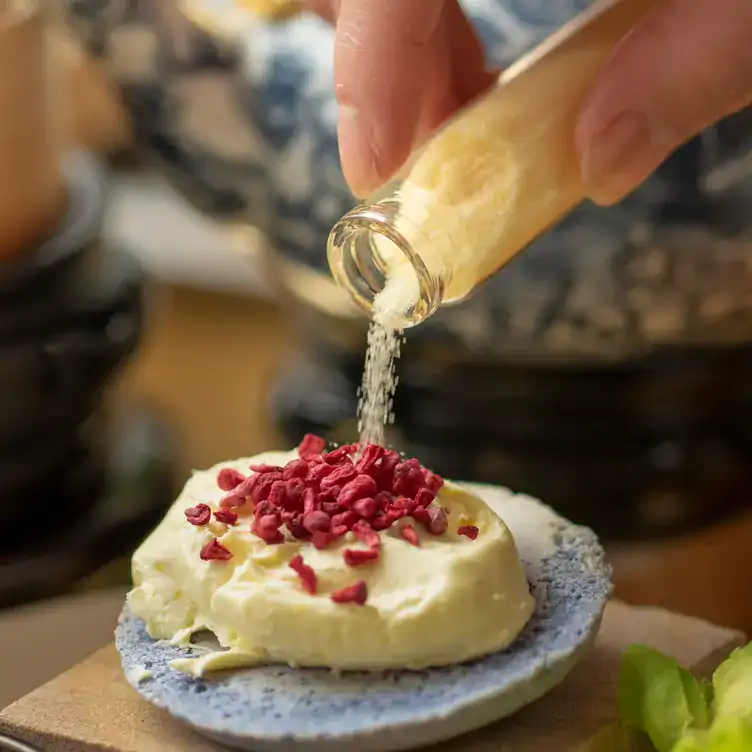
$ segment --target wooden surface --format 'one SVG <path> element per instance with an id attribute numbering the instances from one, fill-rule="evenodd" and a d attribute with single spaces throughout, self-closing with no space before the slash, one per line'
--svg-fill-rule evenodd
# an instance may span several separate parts
<path id="1" fill-rule="evenodd" d="M 151 327 L 141 351 L 125 378 L 124 392 L 149 400 L 171 418 L 181 443 L 180 471 L 183 478 L 191 468 L 201 468 L 231 457 L 247 455 L 281 445 L 268 414 L 269 392 L 283 363 L 298 347 L 282 312 L 269 303 L 172 288 L 154 290 Z M 743 519 L 674 542 L 631 547 L 610 551 L 614 563 L 617 596 L 630 602 L 655 605 L 752 632 L 752 513 Z"/>
<path id="2" fill-rule="evenodd" d="M 625 647 L 632 642 L 650 643 L 701 673 L 710 672 L 731 650 L 743 642 L 743 635 L 693 619 L 652 609 L 636 608 L 614 603 L 609 606 L 595 647 L 557 690 L 511 718 L 482 731 L 432 748 L 440 752 L 569 752 L 616 718 L 615 684 L 620 656 Z M 142 700 L 123 678 L 114 646 L 107 646 L 82 663 L 0 712 L 0 729 L 50 752 L 217 752 L 220 748 L 203 740 Z"/>

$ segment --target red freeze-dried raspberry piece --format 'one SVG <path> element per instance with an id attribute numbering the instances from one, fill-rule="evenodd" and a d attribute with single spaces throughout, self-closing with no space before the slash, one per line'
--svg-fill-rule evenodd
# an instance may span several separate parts
<path id="1" fill-rule="evenodd" d="M 394 523 L 384 514 L 380 514 L 373 518 L 370 522 L 371 527 L 375 531 L 382 531 L 387 529 Z"/>
<path id="2" fill-rule="evenodd" d="M 377 513 L 377 505 L 375 500 L 370 497 L 359 499 L 353 503 L 352 510 L 362 517 L 368 519 L 372 518 Z"/>
<path id="3" fill-rule="evenodd" d="M 230 491 L 242 483 L 247 477 L 233 468 L 222 468 L 217 475 L 217 483 L 220 489 L 224 491 Z"/>
<path id="4" fill-rule="evenodd" d="M 238 519 L 238 514 L 230 509 L 228 508 L 221 508 L 214 512 L 214 516 L 216 520 L 222 523 L 229 525 L 235 525 Z"/>
<path id="5" fill-rule="evenodd" d="M 462 535 L 467 537 L 472 540 L 477 539 L 479 532 L 479 527 L 472 525 L 465 525 L 459 527 L 457 531 L 458 535 Z"/>
<path id="6" fill-rule="evenodd" d="M 346 549 L 343 553 L 343 560 L 347 566 L 356 567 L 375 561 L 379 556 L 379 550 L 375 548 L 370 548 L 366 549 Z"/>
<path id="7" fill-rule="evenodd" d="M 269 497 L 272 487 L 274 483 L 281 480 L 281 473 L 267 473 L 265 474 L 260 474 L 256 483 L 251 493 L 251 498 L 254 504 L 257 504 L 262 501 L 266 501 Z"/>
<path id="8" fill-rule="evenodd" d="M 312 455 L 320 454 L 326 446 L 326 443 L 324 439 L 313 434 L 306 434 L 298 446 L 298 453 L 300 457 L 304 459 Z"/>
<path id="9" fill-rule="evenodd" d="M 317 510 L 316 493 L 314 489 L 309 487 L 304 490 L 303 495 L 303 513 L 308 514 Z"/>
<path id="10" fill-rule="evenodd" d="M 371 548 L 377 549 L 381 547 L 381 538 L 375 530 L 366 522 L 362 520 L 354 524 L 352 531 L 356 538 Z"/>
<path id="11" fill-rule="evenodd" d="M 287 508 L 297 511 L 303 511 L 304 506 L 303 496 L 305 489 L 305 483 L 299 478 L 294 478 L 286 481 L 286 500 Z"/>
<path id="12" fill-rule="evenodd" d="M 254 514 L 256 519 L 260 518 L 266 515 L 276 515 L 277 511 L 275 507 L 267 500 L 260 502 L 254 508 Z"/>
<path id="13" fill-rule="evenodd" d="M 400 463 L 395 467 L 392 485 L 392 491 L 396 494 L 414 498 L 418 492 L 423 487 L 425 480 L 419 462 L 415 459 L 411 459 Z"/>
<path id="14" fill-rule="evenodd" d="M 297 555 L 289 561 L 289 566 L 298 576 L 304 589 L 311 595 L 315 595 L 317 591 L 317 577 L 314 571 L 310 566 L 305 564 L 301 555 Z"/>
<path id="15" fill-rule="evenodd" d="M 424 488 L 417 492 L 415 498 L 415 502 L 417 506 L 423 506 L 427 508 L 433 502 L 435 498 L 435 494 L 428 489 Z"/>
<path id="16" fill-rule="evenodd" d="M 346 444 L 348 445 L 343 445 L 323 455 L 323 460 L 328 464 L 338 464 L 341 462 L 351 462 L 350 454 L 357 448 L 358 444 Z"/>
<path id="17" fill-rule="evenodd" d="M 353 464 L 343 464 L 335 467 L 332 473 L 321 480 L 321 490 L 323 491 L 336 485 L 342 486 L 346 483 L 354 478 L 358 475 L 357 471 Z"/>
<path id="18" fill-rule="evenodd" d="M 327 514 L 332 517 L 347 510 L 335 501 L 326 501 L 321 503 L 321 509 Z"/>
<path id="19" fill-rule="evenodd" d="M 188 522 L 195 526 L 202 526 L 208 524 L 211 518 L 211 508 L 205 504 L 199 504 L 195 506 L 185 509 L 184 513 Z"/>
<path id="20" fill-rule="evenodd" d="M 243 506 L 248 498 L 252 497 L 253 490 L 263 476 L 258 474 L 254 474 L 244 480 L 236 487 L 228 492 L 221 498 L 219 503 L 221 507 L 234 507 Z"/>
<path id="21" fill-rule="evenodd" d="M 232 553 L 215 538 L 214 538 L 203 546 L 200 552 L 200 558 L 205 561 L 218 560 L 228 560 L 232 558 Z"/>
<path id="22" fill-rule="evenodd" d="M 404 511 L 404 515 L 407 516 L 411 514 L 415 510 L 418 505 L 415 500 L 405 497 L 398 497 L 386 508 L 389 510 L 399 510 Z"/>
<path id="23" fill-rule="evenodd" d="M 286 504 L 286 500 L 287 490 L 285 481 L 280 480 L 274 482 L 271 486 L 268 498 L 269 502 L 275 506 L 281 508 L 285 508 Z"/>
<path id="24" fill-rule="evenodd" d="M 254 523 L 252 529 L 254 533 L 268 544 L 278 544 L 284 542 L 284 536 L 279 529 L 281 522 L 279 517 L 275 514 L 268 514 L 254 519 Z"/>
<path id="25" fill-rule="evenodd" d="M 308 474 L 306 477 L 306 482 L 316 485 L 320 484 L 322 480 L 333 472 L 336 466 L 325 464 L 319 464 L 309 468 Z"/>
<path id="26" fill-rule="evenodd" d="M 347 604 L 351 603 L 359 605 L 364 605 L 367 599 L 368 594 L 366 582 L 361 580 L 353 585 L 341 589 L 332 593 L 330 597 L 333 602 L 340 604 Z"/>
<path id="27" fill-rule="evenodd" d="M 337 499 L 341 490 L 341 486 L 336 485 L 329 488 L 327 488 L 319 492 L 316 496 L 316 501 L 321 504 L 328 502 L 336 502 Z"/>
<path id="28" fill-rule="evenodd" d="M 328 532 L 331 526 L 331 518 L 323 511 L 313 511 L 304 515 L 303 520 L 303 525 L 307 531 L 311 533 L 322 532 Z"/>
<path id="29" fill-rule="evenodd" d="M 249 468 L 253 472 L 261 474 L 272 473 L 282 473 L 283 469 L 281 466 L 275 466 L 267 464 L 263 464 L 250 465 Z"/>
<path id="30" fill-rule="evenodd" d="M 283 469 L 283 476 L 284 480 L 289 480 L 293 478 L 305 478 L 309 472 L 309 463 L 303 459 L 296 459 L 289 462 Z"/>
<path id="31" fill-rule="evenodd" d="M 412 511 L 411 515 L 415 520 L 424 524 L 429 524 L 431 518 L 428 509 L 422 506 L 418 506 Z"/>
<path id="32" fill-rule="evenodd" d="M 362 474 L 349 481 L 343 486 L 342 490 L 337 498 L 339 504 L 346 507 L 351 507 L 354 502 L 360 499 L 373 496 L 378 490 L 376 482 L 371 476 Z"/>
<path id="33" fill-rule="evenodd" d="M 437 492 L 444 486 L 444 480 L 438 475 L 424 468 L 422 472 L 424 476 L 425 487 L 435 495 L 439 493 Z"/>
<path id="34" fill-rule="evenodd" d="M 416 547 L 420 547 L 420 541 L 416 530 L 410 525 L 405 525 L 400 528 L 400 534 L 403 539 L 407 542 Z"/>
<path id="35" fill-rule="evenodd" d="M 332 527 L 344 526 L 349 531 L 360 519 L 358 514 L 351 510 L 346 511 L 335 515 L 331 519 L 331 523 Z"/>
<path id="36" fill-rule="evenodd" d="M 320 531 L 313 533 L 311 540 L 312 545 L 318 550 L 322 550 L 328 547 L 333 542 L 344 535 L 348 530 L 342 526 L 335 528 L 331 528 L 328 532 Z"/>
<path id="37" fill-rule="evenodd" d="M 447 531 L 448 523 L 447 512 L 443 507 L 437 506 L 432 506 L 428 511 L 430 518 L 427 527 L 430 532 L 435 535 L 440 535 Z"/>
<path id="38" fill-rule="evenodd" d="M 286 516 L 284 520 L 286 526 L 291 535 L 298 540 L 306 541 L 310 539 L 311 535 L 304 525 L 304 518 L 302 513 L 297 512 L 295 513 L 285 513 Z"/>
<path id="39" fill-rule="evenodd" d="M 360 458 L 356 464 L 356 468 L 359 473 L 367 473 L 375 467 L 377 462 L 382 458 L 386 450 L 381 446 L 373 444 L 366 445 L 361 454 Z"/>

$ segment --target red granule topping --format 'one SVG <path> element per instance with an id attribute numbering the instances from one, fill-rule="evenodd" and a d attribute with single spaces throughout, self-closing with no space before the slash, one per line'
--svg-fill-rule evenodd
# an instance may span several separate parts
<path id="1" fill-rule="evenodd" d="M 318 531 L 313 533 L 311 539 L 312 545 L 318 550 L 322 550 L 326 548 L 344 534 L 345 530 L 335 532 L 333 529 L 328 531 Z"/>
<path id="2" fill-rule="evenodd" d="M 302 459 L 291 460 L 283 469 L 283 476 L 284 480 L 289 480 L 293 478 L 305 478 L 309 472 L 309 464 L 306 460 Z"/>
<path id="3" fill-rule="evenodd" d="M 229 491 L 219 501 L 221 507 L 239 507 L 245 505 L 251 498 L 254 489 L 262 476 L 254 474 L 244 480 L 237 486 L 233 489 Z"/>
<path id="4" fill-rule="evenodd" d="M 305 564 L 301 555 L 297 555 L 289 561 L 289 566 L 298 576 L 304 589 L 311 595 L 315 595 L 317 591 L 317 577 L 314 571 L 310 566 Z"/>
<path id="5" fill-rule="evenodd" d="M 364 474 L 360 474 L 345 484 L 337 498 L 338 503 L 344 507 L 351 508 L 355 502 L 361 499 L 372 497 L 378 492 L 378 487 L 376 482 L 371 476 Z"/>
<path id="6" fill-rule="evenodd" d="M 369 474 L 375 468 L 376 464 L 384 455 L 386 450 L 382 446 L 369 444 L 363 450 L 359 459 L 356 464 L 356 468 L 359 473 L 365 473 Z"/>
<path id="7" fill-rule="evenodd" d="M 343 553 L 343 560 L 347 566 L 355 567 L 372 562 L 379 558 L 380 553 L 378 548 L 370 548 L 366 549 L 346 549 Z"/>
<path id="8" fill-rule="evenodd" d="M 479 532 L 479 527 L 472 525 L 465 525 L 459 527 L 457 531 L 458 535 L 462 535 L 472 540 L 477 539 Z"/>
<path id="9" fill-rule="evenodd" d="M 376 549 L 381 548 L 381 538 L 375 530 L 365 520 L 361 520 L 354 525 L 352 531 L 356 538 L 357 539 L 371 548 Z"/>
<path id="10" fill-rule="evenodd" d="M 218 560 L 226 561 L 232 558 L 232 553 L 215 538 L 214 538 L 203 546 L 200 552 L 200 558 L 205 561 Z"/>
<path id="11" fill-rule="evenodd" d="M 315 489 L 309 487 L 304 490 L 302 498 L 303 504 L 303 513 L 308 514 L 318 510 L 316 498 L 317 495 Z"/>
<path id="12" fill-rule="evenodd" d="M 233 526 L 240 515 L 254 512 L 250 531 L 269 544 L 283 543 L 286 537 L 309 542 L 318 549 L 324 549 L 350 531 L 368 550 L 347 549 L 343 555 L 348 565 L 355 566 L 377 559 L 381 545 L 380 531 L 387 530 L 402 518 L 410 518 L 434 535 L 443 535 L 448 528 L 447 511 L 435 503 L 436 494 L 443 485 L 441 477 L 422 467 L 417 459 L 405 459 L 396 452 L 377 445 L 346 444 L 327 452 L 323 438 L 308 434 L 298 447 L 298 456 L 283 467 L 262 463 L 250 466 L 252 474 L 248 477 L 230 468 L 221 469 L 217 478 L 218 485 L 225 491 L 215 518 Z M 207 505 L 199 505 L 185 514 L 192 524 L 206 524 L 212 515 Z M 401 523 L 399 535 L 413 545 L 420 545 L 414 525 Z"/>
<path id="13" fill-rule="evenodd" d="M 307 434 L 300 443 L 298 447 L 298 453 L 301 458 L 304 459 L 311 455 L 321 454 L 326 445 L 326 443 L 324 439 L 312 434 Z"/>
<path id="14" fill-rule="evenodd" d="M 184 513 L 188 522 L 195 526 L 202 526 L 208 524 L 211 518 L 211 508 L 205 504 L 199 504 L 195 506 L 185 509 Z"/>
<path id="15" fill-rule="evenodd" d="M 378 510 L 375 499 L 368 497 L 359 499 L 352 504 L 352 510 L 366 520 L 373 518 Z"/>
<path id="16" fill-rule="evenodd" d="M 217 483 L 220 489 L 224 491 L 230 491 L 242 483 L 247 478 L 243 474 L 236 470 L 231 468 L 224 468 L 219 471 L 217 478 Z"/>
<path id="17" fill-rule="evenodd" d="M 279 466 L 274 466 L 266 464 L 259 464 L 255 465 L 250 465 L 249 469 L 255 473 L 263 474 L 270 473 L 281 473 L 283 470 L 283 468 Z"/>
<path id="18" fill-rule="evenodd" d="M 335 486 L 343 486 L 351 480 L 358 476 L 358 472 L 351 463 L 347 464 L 343 464 L 336 466 L 332 472 L 321 480 L 320 486 L 322 491 Z"/>
<path id="19" fill-rule="evenodd" d="M 281 522 L 279 514 L 266 514 L 262 516 L 255 517 L 252 527 L 252 531 L 268 544 L 278 544 L 284 542 L 284 535 L 279 529 Z"/>
<path id="20" fill-rule="evenodd" d="M 335 470 L 334 466 L 325 463 L 319 464 L 312 463 L 309 467 L 309 471 L 306 480 L 314 486 L 320 485 L 323 479 L 329 475 Z"/>
<path id="21" fill-rule="evenodd" d="M 350 604 L 365 605 L 368 594 L 366 582 L 361 580 L 353 585 L 341 589 L 332 593 L 330 597 L 333 602 L 340 604 Z"/>
<path id="22" fill-rule="evenodd" d="M 432 507 L 428 509 L 429 521 L 427 527 L 430 532 L 435 535 L 440 535 L 446 532 L 448 525 L 448 520 L 446 510 L 442 507 Z"/>
<path id="23" fill-rule="evenodd" d="M 238 519 L 238 514 L 230 509 L 228 508 L 221 508 L 214 512 L 214 516 L 216 520 L 222 523 L 229 525 L 235 525 Z"/>
<path id="24" fill-rule="evenodd" d="M 444 486 L 444 480 L 438 475 L 424 468 L 423 471 L 425 487 L 435 495 Z"/>
<path id="25" fill-rule="evenodd" d="M 313 511 L 306 513 L 303 517 L 303 525 L 310 533 L 323 532 L 327 532 L 331 529 L 332 520 L 330 516 L 323 511 Z"/>
<path id="26" fill-rule="evenodd" d="M 359 516 L 354 510 L 346 510 L 346 511 L 332 516 L 331 521 L 333 528 L 340 526 L 346 527 L 346 530 L 351 530 L 355 524 L 360 520 Z"/>
<path id="27" fill-rule="evenodd" d="M 400 536 L 407 542 L 416 547 L 420 547 L 420 541 L 416 530 L 410 525 L 405 525 L 400 528 Z"/>

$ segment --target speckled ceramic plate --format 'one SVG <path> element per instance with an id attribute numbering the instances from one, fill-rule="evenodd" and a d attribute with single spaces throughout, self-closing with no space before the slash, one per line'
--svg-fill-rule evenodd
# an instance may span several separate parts
<path id="1" fill-rule="evenodd" d="M 514 534 L 536 601 L 536 611 L 520 637 L 504 651 L 460 665 L 417 672 L 357 673 L 335 674 L 330 671 L 271 666 L 224 673 L 199 680 L 169 669 L 168 661 L 193 651 L 149 639 L 142 622 L 125 610 L 115 635 L 126 676 L 142 696 L 207 737 L 237 750 L 316 752 L 375 752 L 410 749 L 451 738 L 507 716 L 539 698 L 563 680 L 595 637 L 611 589 L 609 569 L 604 562 L 602 549 L 592 531 L 569 523 L 535 500 L 494 487 L 467 484 L 500 514 Z M 140 681 L 144 667 L 150 675 Z"/>

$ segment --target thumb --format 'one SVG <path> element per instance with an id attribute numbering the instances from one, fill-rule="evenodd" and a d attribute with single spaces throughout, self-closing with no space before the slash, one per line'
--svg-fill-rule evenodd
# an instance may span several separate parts
<path id="1" fill-rule="evenodd" d="M 576 142 L 583 176 L 589 196 L 598 203 L 609 204 L 618 200 L 648 177 L 672 151 L 710 125 L 752 103 L 752 2 L 748 0 L 664 0 L 621 43 L 599 77 L 582 111 L 576 132 Z"/>

